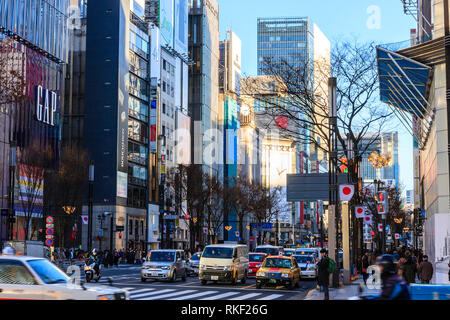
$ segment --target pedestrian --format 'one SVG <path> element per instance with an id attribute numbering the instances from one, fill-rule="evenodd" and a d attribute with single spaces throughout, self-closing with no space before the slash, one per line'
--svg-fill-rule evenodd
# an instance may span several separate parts
<path id="1" fill-rule="evenodd" d="M 114 249 L 114 264 L 117 268 L 118 267 L 118 263 L 119 263 L 120 256 L 116 249 Z"/>
<path id="2" fill-rule="evenodd" d="M 417 265 L 414 263 L 413 258 L 410 251 L 406 251 L 405 253 L 405 257 L 406 261 L 403 265 L 403 272 L 402 274 L 408 285 L 412 284 L 410 283 L 415 283 L 416 274 L 417 270 Z"/>
<path id="3" fill-rule="evenodd" d="M 428 256 L 424 254 L 423 259 L 423 260 L 419 266 L 417 271 L 419 279 L 421 280 L 421 283 L 429 283 L 432 278 L 433 274 L 433 265 L 428 260 Z"/>
<path id="4" fill-rule="evenodd" d="M 327 251 L 324 249 L 320 249 L 321 256 L 320 260 L 316 258 L 318 261 L 318 282 L 324 292 L 324 300 L 329 300 L 329 275 L 328 270 L 329 264 L 329 260 L 327 255 Z"/>
<path id="5" fill-rule="evenodd" d="M 362 272 L 364 284 L 366 285 L 367 280 L 369 275 L 368 274 L 367 270 L 369 266 L 369 256 L 367 251 L 366 251 L 363 256 L 362 259 Z"/>
<path id="6" fill-rule="evenodd" d="M 382 255 L 377 258 L 377 264 L 380 271 L 380 275 L 382 282 L 381 295 L 375 298 L 375 300 L 410 300 L 410 296 L 408 288 L 405 279 L 398 275 L 397 265 L 397 261 L 393 255 Z"/>

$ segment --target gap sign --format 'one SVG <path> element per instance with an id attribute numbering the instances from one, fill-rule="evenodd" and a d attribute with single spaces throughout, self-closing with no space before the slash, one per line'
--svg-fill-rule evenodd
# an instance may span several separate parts
<path id="1" fill-rule="evenodd" d="M 36 109 L 35 109 L 37 121 L 42 122 L 51 126 L 55 126 L 54 122 L 55 118 L 54 116 L 56 112 L 57 106 L 57 96 L 56 92 L 45 89 L 39 85 L 35 89 L 35 103 Z"/>

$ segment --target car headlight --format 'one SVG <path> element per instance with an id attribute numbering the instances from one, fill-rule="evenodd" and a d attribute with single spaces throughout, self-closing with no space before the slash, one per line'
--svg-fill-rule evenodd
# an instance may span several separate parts
<path id="1" fill-rule="evenodd" d="M 289 273 L 283 273 L 282 272 L 281 277 L 285 278 L 289 278 Z"/>
<path id="2" fill-rule="evenodd" d="M 114 296 L 112 295 L 99 295 L 97 298 L 97 300 L 113 300 L 114 298 Z"/>
<path id="3" fill-rule="evenodd" d="M 256 268 L 260 268 L 261 266 L 261 264 L 257 265 L 256 264 Z"/>
<path id="4" fill-rule="evenodd" d="M 265 272 L 257 272 L 257 276 L 261 277 L 265 277 L 266 273 L 265 275 Z"/>
<path id="5" fill-rule="evenodd" d="M 166 266 L 161 267 L 162 270 L 167 270 L 171 268 L 167 266 Z"/>
<path id="6" fill-rule="evenodd" d="M 223 270 L 226 271 L 230 271 L 231 269 L 231 267 L 229 266 L 224 266 Z"/>

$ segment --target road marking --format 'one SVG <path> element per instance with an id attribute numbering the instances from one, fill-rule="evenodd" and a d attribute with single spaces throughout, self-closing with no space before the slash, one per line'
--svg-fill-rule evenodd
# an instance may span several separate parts
<path id="1" fill-rule="evenodd" d="M 162 290 L 156 291 L 153 292 L 140 294 L 136 295 L 132 294 L 131 293 L 130 298 L 135 299 L 144 297 L 148 297 L 148 296 L 161 294 L 163 293 L 175 291 L 175 289 L 166 289 Z"/>
<path id="2" fill-rule="evenodd" d="M 130 291 L 131 290 L 136 288 L 132 287 L 125 287 L 123 288 L 119 288 L 121 289 Z"/>
<path id="3" fill-rule="evenodd" d="M 191 284 L 198 283 L 198 281 L 193 281 L 195 282 L 191 282 L 178 285 L 176 286 L 186 286 Z"/>
<path id="4" fill-rule="evenodd" d="M 268 296 L 266 296 L 262 298 L 256 299 L 259 300 L 273 300 L 283 296 L 284 295 L 276 294 L 272 294 Z"/>
<path id="5" fill-rule="evenodd" d="M 243 300 L 255 297 L 260 295 L 263 293 L 251 293 L 249 294 L 248 294 L 241 296 L 229 299 L 227 300 Z"/>
<path id="6" fill-rule="evenodd" d="M 256 288 L 256 285 L 254 284 L 251 285 L 243 287 L 244 289 L 251 288 Z"/>
<path id="7" fill-rule="evenodd" d="M 227 292 L 225 293 L 209 297 L 204 298 L 204 300 L 216 300 L 221 299 L 234 295 L 241 293 L 239 292 Z"/>
<path id="8" fill-rule="evenodd" d="M 194 298 L 211 294 L 217 293 L 219 291 L 204 291 L 206 292 L 201 292 L 196 294 L 188 295 L 171 299 L 167 299 L 170 300 L 186 300 Z"/>
<path id="9" fill-rule="evenodd" d="M 165 294 L 160 295 L 152 296 L 149 298 L 137 299 L 140 300 L 152 300 L 161 299 L 178 296 L 183 295 L 189 293 L 196 292 L 199 290 L 186 290 L 182 291 Z"/>
<path id="10" fill-rule="evenodd" d="M 156 290 L 151 288 L 150 289 L 148 288 L 146 289 L 142 289 L 134 290 L 130 293 L 133 295 L 137 293 L 141 293 L 143 292 Z"/>

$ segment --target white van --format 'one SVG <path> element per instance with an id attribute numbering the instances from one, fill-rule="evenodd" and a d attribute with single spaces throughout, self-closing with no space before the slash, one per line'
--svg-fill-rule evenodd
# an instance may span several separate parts
<path id="1" fill-rule="evenodd" d="M 199 270 L 199 279 L 201 280 L 201 284 L 204 285 L 209 281 L 223 281 L 230 282 L 234 285 L 240 280 L 242 284 L 245 284 L 248 274 L 249 262 L 248 249 L 246 245 L 232 244 L 216 244 L 206 246 L 200 259 Z"/>

